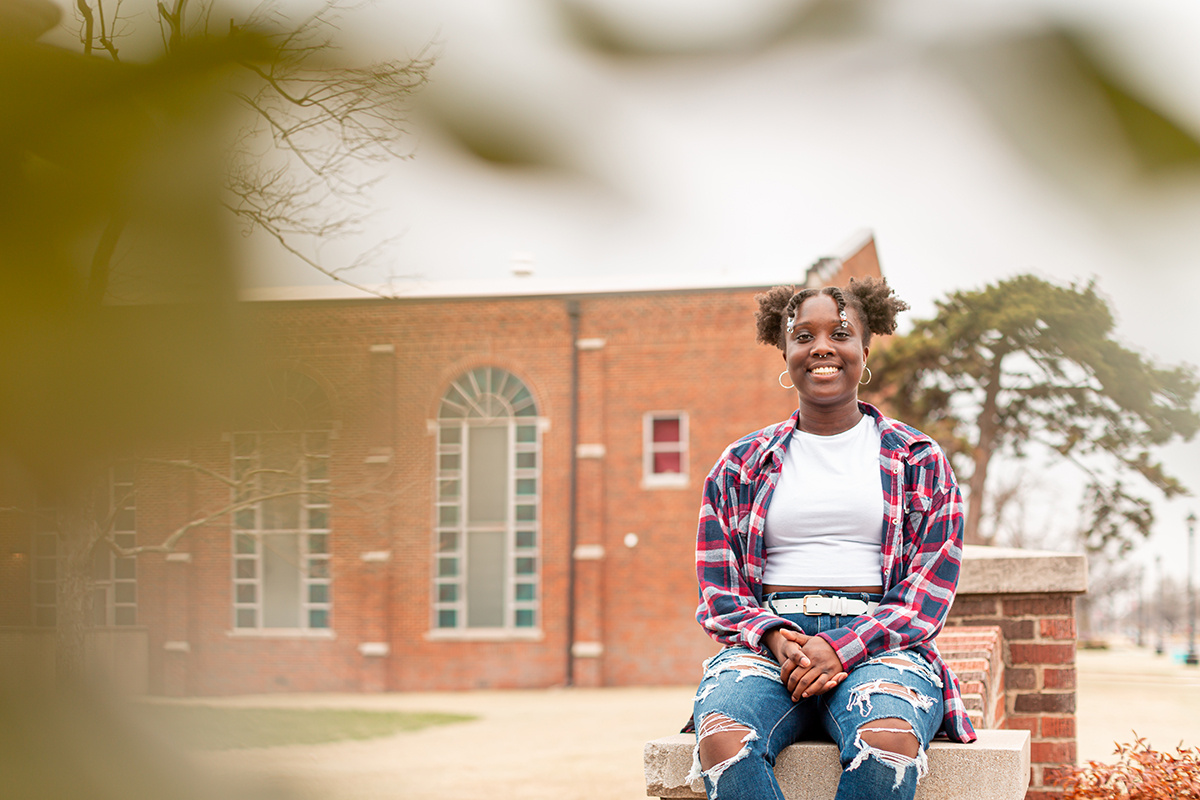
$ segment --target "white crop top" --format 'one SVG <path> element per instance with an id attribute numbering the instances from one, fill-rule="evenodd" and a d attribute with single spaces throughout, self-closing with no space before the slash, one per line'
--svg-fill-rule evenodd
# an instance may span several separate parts
<path id="1" fill-rule="evenodd" d="M 765 557 L 764 584 L 824 587 L 880 585 L 881 581 L 881 548 L 885 507 L 880 472 L 880 436 L 873 419 L 865 415 L 852 429 L 826 437 L 795 430 L 784 455 L 781 473 L 767 511 L 764 530 Z"/>

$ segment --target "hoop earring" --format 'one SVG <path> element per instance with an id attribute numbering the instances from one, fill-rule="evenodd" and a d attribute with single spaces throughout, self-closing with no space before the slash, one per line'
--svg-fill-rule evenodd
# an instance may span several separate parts
<path id="1" fill-rule="evenodd" d="M 864 370 L 867 374 L 867 380 L 865 381 L 860 380 L 859 385 L 865 385 L 869 384 L 872 378 L 872 374 L 870 368 L 864 364 Z"/>
<path id="2" fill-rule="evenodd" d="M 794 383 L 793 385 L 784 385 L 782 381 L 783 377 L 788 374 L 788 370 L 783 370 L 778 377 L 778 381 L 782 388 L 787 389 L 795 389 Z"/>

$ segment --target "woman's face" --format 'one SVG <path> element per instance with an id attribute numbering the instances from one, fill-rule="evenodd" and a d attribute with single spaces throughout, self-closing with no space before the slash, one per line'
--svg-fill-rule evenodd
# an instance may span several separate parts
<path id="1" fill-rule="evenodd" d="M 847 309 L 845 325 L 839 315 L 836 301 L 827 294 L 818 294 L 807 299 L 797 308 L 791 333 L 785 331 L 784 359 L 802 404 L 811 407 L 833 407 L 857 401 L 857 390 L 869 348 L 863 344 L 862 322 L 853 310 Z"/>

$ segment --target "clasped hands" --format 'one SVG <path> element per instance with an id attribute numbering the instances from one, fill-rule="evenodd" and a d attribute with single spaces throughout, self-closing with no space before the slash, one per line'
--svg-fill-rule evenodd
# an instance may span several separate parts
<path id="1" fill-rule="evenodd" d="M 781 680 L 790 693 L 793 701 L 820 695 L 836 687 L 848 675 L 831 645 L 825 639 L 784 628 L 776 628 L 767 633 L 763 640 L 781 666 Z"/>

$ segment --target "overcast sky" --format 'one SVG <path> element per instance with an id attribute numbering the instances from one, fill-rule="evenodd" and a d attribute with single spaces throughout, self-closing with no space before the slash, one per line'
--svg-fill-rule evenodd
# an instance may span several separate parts
<path id="1" fill-rule="evenodd" d="M 447 281 L 527 281 L 531 286 L 571 277 L 671 274 L 696 284 L 736 276 L 755 283 L 795 282 L 815 258 L 832 253 L 863 228 L 874 231 L 885 275 L 918 316 L 930 314 L 937 297 L 1025 271 L 1060 282 L 1095 280 L 1117 312 L 1122 340 L 1160 361 L 1200 363 L 1193 323 L 1200 286 L 1200 181 L 1194 168 L 1147 175 L 1124 150 L 1117 126 L 1096 109 L 1095 97 L 1050 79 L 1055 59 L 1022 49 L 1049 30 L 1080 34 L 1109 71 L 1195 136 L 1200 132 L 1200 14 L 1189 0 L 1124 3 L 1112 1 L 844 3 L 831 19 L 802 17 L 827 6 L 793 0 L 591 0 L 557 3 L 546 0 L 385 0 L 347 21 L 364 54 L 415 54 L 427 45 L 437 58 L 430 85 L 413 111 L 411 159 L 395 165 L 376 195 L 378 229 L 398 237 L 382 269 L 355 277 L 367 284 L 399 274 L 398 293 Z M 1141 557 L 1161 554 L 1182 575 L 1185 513 L 1200 500 L 1159 503 L 1156 535 Z M 1200 444 L 1172 447 L 1167 463 L 1194 488 L 1200 490 Z M 266 261 L 253 280 L 272 285 L 314 282 L 312 272 Z M 471 147 L 481 137 L 505 151 L 515 163 L 490 162 Z M 534 278 L 512 277 L 514 261 L 533 265 Z"/>

